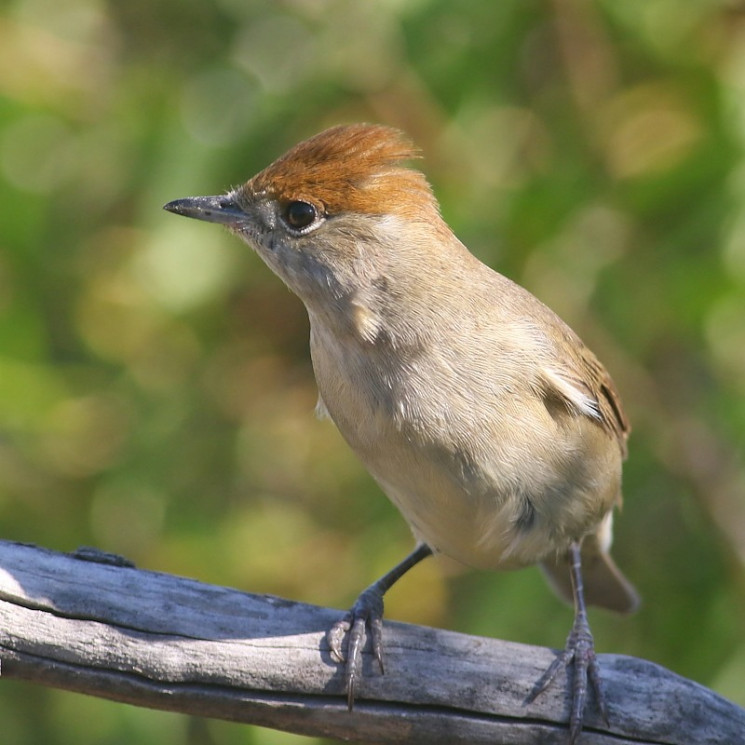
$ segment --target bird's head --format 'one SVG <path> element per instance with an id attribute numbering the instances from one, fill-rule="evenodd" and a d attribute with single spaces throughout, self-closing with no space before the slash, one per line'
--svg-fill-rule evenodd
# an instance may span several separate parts
<path id="1" fill-rule="evenodd" d="M 418 151 L 400 131 L 383 125 L 356 124 L 336 126 L 300 143 L 240 187 L 223 195 L 185 198 L 168 203 L 164 208 L 177 214 L 222 224 L 245 240 L 310 309 L 344 301 L 348 296 L 363 293 L 372 283 L 386 277 L 394 265 L 405 268 L 412 255 L 432 250 L 432 244 L 452 235 L 441 217 L 429 184 L 421 172 L 406 167 L 405 162 L 419 156 Z"/>

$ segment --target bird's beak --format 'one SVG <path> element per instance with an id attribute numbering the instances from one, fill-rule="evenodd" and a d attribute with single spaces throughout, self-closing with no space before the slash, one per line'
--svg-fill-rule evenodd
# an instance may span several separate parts
<path id="1" fill-rule="evenodd" d="M 229 195 L 220 195 L 216 196 L 210 196 L 192 197 L 174 200 L 164 205 L 163 209 L 176 214 L 210 222 L 233 226 L 246 220 L 246 214 Z"/>

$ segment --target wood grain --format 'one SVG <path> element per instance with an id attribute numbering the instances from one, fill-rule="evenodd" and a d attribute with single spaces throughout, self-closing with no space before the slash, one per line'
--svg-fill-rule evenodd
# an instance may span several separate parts
<path id="1" fill-rule="evenodd" d="M 256 595 L 123 565 L 115 557 L 95 552 L 67 555 L 28 545 L 0 541 L 0 658 L 3 678 L 23 678 L 41 684 L 143 706 L 255 724 L 300 733 L 370 743 L 564 743 L 567 735 L 568 698 L 562 680 L 529 706 L 525 702 L 532 686 L 554 657 L 552 650 L 393 622 L 385 623 L 386 675 L 379 674 L 366 654 L 366 672 L 353 713 L 346 711 L 339 666 L 330 659 L 324 633 L 340 612 L 265 595 Z M 601 723 L 591 700 L 581 743 L 695 745 L 745 743 L 745 711 L 703 687 L 648 661 L 616 655 L 599 655 L 611 719 L 610 728 Z"/>

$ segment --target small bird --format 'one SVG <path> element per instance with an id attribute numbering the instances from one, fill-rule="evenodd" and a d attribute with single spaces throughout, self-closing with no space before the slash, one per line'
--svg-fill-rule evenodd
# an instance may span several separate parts
<path id="1" fill-rule="evenodd" d="M 461 243 L 441 217 L 439 206 L 423 173 L 406 164 L 420 153 L 400 131 L 383 125 L 355 124 L 334 127 L 298 144 L 242 186 L 222 195 L 179 199 L 164 205 L 169 212 L 223 225 L 245 241 L 305 304 L 310 322 L 310 351 L 319 393 L 317 412 L 329 418 L 409 524 L 418 544 L 409 556 L 362 592 L 352 608 L 326 635 L 333 658 L 345 666 L 344 676 L 350 710 L 361 675 L 361 653 L 368 635 L 382 672 L 383 594 L 407 571 L 432 553 L 441 553 L 472 567 L 499 570 L 515 569 L 539 563 L 557 593 L 574 604 L 575 618 L 566 646 L 532 690 L 529 701 L 545 691 L 561 668 L 571 667 L 570 743 L 575 743 L 581 731 L 589 680 L 604 720 L 607 716 L 585 603 L 624 613 L 635 610 L 639 597 L 609 556 L 613 508 L 621 504 L 621 472 L 629 429 L 615 385 L 597 358 L 559 317 L 526 290 L 482 263 Z"/>

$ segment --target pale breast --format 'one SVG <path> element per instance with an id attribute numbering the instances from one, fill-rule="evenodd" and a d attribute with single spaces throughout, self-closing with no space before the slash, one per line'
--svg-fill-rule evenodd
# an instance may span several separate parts
<path id="1" fill-rule="evenodd" d="M 436 550 L 472 566 L 484 568 L 509 568 L 531 564 L 594 529 L 617 500 L 620 490 L 620 453 L 597 423 L 543 402 L 525 379 L 481 376 L 424 354 L 406 361 L 405 367 L 387 365 L 380 348 L 345 346 L 342 354 L 335 338 L 319 338 L 317 328 L 310 347 L 322 401 L 340 432 L 408 522 L 416 536 Z"/>

